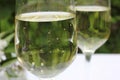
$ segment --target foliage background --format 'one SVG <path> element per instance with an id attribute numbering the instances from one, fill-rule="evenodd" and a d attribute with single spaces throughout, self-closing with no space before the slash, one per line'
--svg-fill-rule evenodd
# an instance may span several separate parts
<path id="1" fill-rule="evenodd" d="M 120 0 L 112 0 L 111 3 L 112 12 L 111 10 L 112 19 L 112 23 L 111 30 L 112 32 L 108 41 L 101 47 L 95 52 L 98 53 L 120 53 Z M 0 33 L 5 32 L 6 32 L 5 36 L 1 38 L 4 38 L 10 34 L 14 33 L 14 29 L 15 25 L 14 25 L 15 9 L 15 0 L 0 0 Z M 14 52 L 14 38 L 10 41 L 10 45 L 9 43 L 8 47 L 5 48 L 5 53 L 9 55 L 12 52 Z"/>

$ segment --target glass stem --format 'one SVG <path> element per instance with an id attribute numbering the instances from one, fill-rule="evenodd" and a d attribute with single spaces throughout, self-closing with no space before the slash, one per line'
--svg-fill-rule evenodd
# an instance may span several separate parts
<path id="1" fill-rule="evenodd" d="M 84 53 L 86 61 L 89 62 L 91 61 L 91 58 L 94 53 L 94 51 L 86 51 L 82 52 Z"/>

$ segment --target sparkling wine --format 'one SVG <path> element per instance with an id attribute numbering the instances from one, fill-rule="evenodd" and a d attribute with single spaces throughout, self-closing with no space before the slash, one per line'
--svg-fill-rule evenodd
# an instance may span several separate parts
<path id="1" fill-rule="evenodd" d="M 76 6 L 76 18 L 77 28 L 78 42 L 77 40 L 78 45 L 82 51 L 87 51 L 85 52 L 89 51 L 87 52 L 93 51 L 100 47 L 101 45 L 105 43 L 108 38 L 110 34 L 110 11 L 109 13 L 110 9 L 109 8 L 102 6 Z"/>
<path id="2" fill-rule="evenodd" d="M 63 71 L 73 60 L 74 56 L 76 53 L 76 40 L 75 42 L 76 35 L 74 31 L 76 31 L 73 29 L 75 29 L 73 25 L 75 16 L 71 13 L 65 12 L 33 12 L 31 13 L 27 13 L 21 14 L 16 16 L 16 36 L 15 40 L 16 44 L 16 49 L 18 56 L 18 60 L 29 70 L 33 73 L 41 77 L 50 77 L 54 76 L 59 73 Z"/>

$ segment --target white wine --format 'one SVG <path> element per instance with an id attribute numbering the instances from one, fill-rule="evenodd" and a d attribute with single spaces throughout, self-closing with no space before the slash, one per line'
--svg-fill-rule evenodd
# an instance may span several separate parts
<path id="1" fill-rule="evenodd" d="M 16 49 L 18 56 L 18 60 L 30 71 L 38 76 L 43 77 L 52 77 L 61 72 L 72 62 L 74 57 L 76 53 L 76 39 L 75 29 L 73 25 L 75 16 L 71 13 L 65 12 L 34 12 L 30 13 L 26 13 L 22 14 L 16 16 L 16 39 Z"/>
<path id="2" fill-rule="evenodd" d="M 87 52 L 91 51 L 94 51 L 107 41 L 108 38 L 110 34 L 110 11 L 109 13 L 110 9 L 109 8 L 102 6 L 78 6 L 74 7 L 76 8 L 76 18 L 77 28 L 78 42 L 77 40 L 78 45 L 82 51 L 87 51 L 85 52 L 89 51 Z"/>

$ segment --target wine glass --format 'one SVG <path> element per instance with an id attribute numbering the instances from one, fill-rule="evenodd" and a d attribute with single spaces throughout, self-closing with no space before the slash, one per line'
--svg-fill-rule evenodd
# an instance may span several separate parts
<path id="1" fill-rule="evenodd" d="M 111 17 L 110 12 L 110 0 L 76 0 L 75 2 L 76 18 L 77 34 L 78 38 L 77 36 L 77 42 L 78 46 L 81 50 L 82 52 L 85 56 L 86 61 L 90 62 L 89 61 L 91 60 L 91 56 L 93 55 L 96 50 L 97 49 L 105 43 L 109 37 L 110 33 L 110 21 Z"/>
<path id="2" fill-rule="evenodd" d="M 71 4 L 73 4 L 73 1 L 71 0 L 16 0 L 16 4 L 15 29 L 15 48 L 18 58 L 18 60 L 23 67 L 32 73 L 40 78 L 40 80 L 45 78 L 46 79 L 50 80 L 49 79 L 54 77 L 66 69 L 73 61 L 75 57 L 77 50 L 76 27 L 75 29 L 75 12 L 70 8 L 75 7 Z"/>

